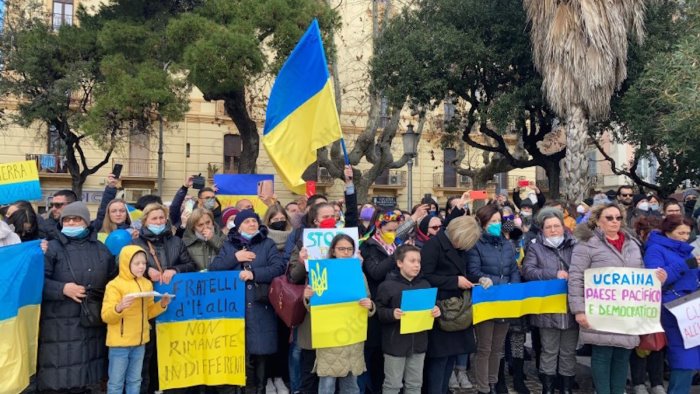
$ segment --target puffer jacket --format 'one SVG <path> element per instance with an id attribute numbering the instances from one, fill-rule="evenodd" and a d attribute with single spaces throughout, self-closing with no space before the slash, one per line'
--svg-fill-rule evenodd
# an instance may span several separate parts
<path id="1" fill-rule="evenodd" d="M 217 228 L 215 226 L 214 234 L 212 238 L 206 241 L 198 238 L 194 232 L 189 230 L 184 231 L 183 242 L 189 255 L 195 263 L 199 271 L 208 269 L 208 267 L 212 261 L 218 254 L 223 245 L 226 236 Z"/>
<path id="2" fill-rule="evenodd" d="M 255 300 L 260 285 L 268 285 L 274 278 L 283 274 L 285 270 L 285 265 L 282 257 L 273 241 L 267 237 L 267 228 L 261 225 L 259 233 L 249 241 L 241 237 L 237 231 L 232 230 L 222 248 L 209 267 L 209 271 L 234 270 L 243 270 L 247 265 L 254 275 L 253 281 L 246 282 L 245 297 L 246 306 L 245 317 L 245 326 L 246 354 L 265 355 L 274 354 L 277 350 L 277 317 L 274 310 L 267 300 Z M 256 254 L 255 260 L 247 263 L 242 263 L 237 260 L 235 254 L 244 248 Z"/>
<path id="3" fill-rule="evenodd" d="M 419 275 L 419 276 L 410 281 L 404 277 L 397 271 L 392 271 L 378 289 L 378 293 L 375 301 L 377 306 L 377 315 L 379 320 L 382 324 L 382 350 L 384 354 L 388 354 L 397 357 L 407 357 L 415 354 L 426 353 L 428 344 L 428 331 L 409 334 L 400 334 L 400 320 L 396 320 L 393 315 L 394 309 L 401 307 L 402 295 L 404 290 L 426 289 L 431 287 L 430 283 Z"/>
<path id="4" fill-rule="evenodd" d="M 123 248 L 119 255 L 119 275 L 107 284 L 101 315 L 103 320 L 107 325 L 107 333 L 106 346 L 113 347 L 140 346 L 150 341 L 150 329 L 149 320 L 154 318 L 164 312 L 166 308 L 162 307 L 160 303 L 155 303 L 153 296 L 137 298 L 132 305 L 120 312 L 116 312 L 116 307 L 127 294 L 153 291 L 153 283 L 144 277 L 137 277 L 130 271 L 130 264 L 134 255 L 140 252 L 146 253 L 140 246 L 128 245 Z"/>
<path id="5" fill-rule="evenodd" d="M 616 248 L 609 244 L 601 230 L 591 230 L 586 224 L 577 226 L 575 233 L 578 242 L 574 247 L 571 260 L 571 267 L 569 271 L 568 292 L 569 306 L 572 314 L 585 313 L 584 284 L 584 273 L 586 269 L 593 268 L 613 267 L 644 268 L 640 243 L 632 235 L 623 229 L 625 239 L 621 254 Z M 639 343 L 639 336 L 604 332 L 581 328 L 579 337 L 581 343 L 603 346 L 610 346 L 634 349 Z"/>
<path id="6" fill-rule="evenodd" d="M 154 234 L 145 226 L 139 230 L 139 237 L 132 243 L 141 247 L 147 252 L 148 264 L 148 268 L 159 269 L 158 265 L 160 265 L 160 270 L 172 269 L 179 273 L 194 272 L 197 270 L 197 265 L 189 254 L 185 245 L 180 238 L 174 236 L 168 229 L 159 235 Z M 157 255 L 157 262 L 154 257 L 153 252 Z M 152 252 L 149 243 L 154 247 Z"/>
<path id="7" fill-rule="evenodd" d="M 90 230 L 90 234 L 83 239 L 68 238 L 57 232 L 57 238 L 49 242 L 45 257 L 45 279 L 41 309 L 36 382 L 39 391 L 60 391 L 97 384 L 106 376 L 107 350 L 105 346 L 106 326 L 86 328 L 80 325 L 81 306 L 63 294 L 63 288 L 68 283 L 76 283 L 89 289 L 104 290 L 109 280 L 116 274 L 114 258 L 105 245 L 98 241 L 94 230 Z"/>
<path id="8" fill-rule="evenodd" d="M 396 262 L 393 255 L 389 255 L 379 242 L 372 237 L 371 237 L 360 246 L 360 250 L 363 260 L 363 271 L 367 279 L 370 293 L 373 298 L 376 297 L 378 287 L 386 278 L 388 273 L 396 269 Z M 376 315 L 368 320 L 368 338 L 366 342 L 367 347 L 381 347 L 382 328 Z"/>
<path id="9" fill-rule="evenodd" d="M 467 259 L 469 276 L 478 281 L 478 278 L 487 277 L 491 279 L 494 285 L 513 283 L 521 283 L 520 273 L 515 258 L 515 249 L 510 241 L 502 237 L 496 237 L 489 234 L 482 234 L 481 237 L 474 247 L 467 252 Z"/>
<path id="10" fill-rule="evenodd" d="M 522 266 L 524 280 L 529 281 L 546 280 L 557 279 L 557 271 L 569 271 L 573 249 L 575 244 L 575 239 L 567 233 L 564 233 L 564 240 L 561 245 L 557 248 L 545 243 L 544 235 L 541 232 L 537 237 L 527 248 L 527 252 L 524 258 Z M 553 328 L 563 330 L 578 327 L 574 316 L 570 312 L 565 314 L 548 314 L 530 315 L 530 321 L 532 325 L 541 328 Z"/>

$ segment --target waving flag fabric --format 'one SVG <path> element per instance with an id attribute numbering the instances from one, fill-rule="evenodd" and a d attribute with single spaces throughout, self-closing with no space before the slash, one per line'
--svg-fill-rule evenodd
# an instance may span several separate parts
<path id="1" fill-rule="evenodd" d="M 567 313 L 567 285 L 566 280 L 558 279 L 559 280 L 536 281 L 516 284 L 496 285 L 485 290 L 479 286 L 475 287 L 472 292 L 473 322 L 475 324 L 485 321 L 498 318 L 514 318 L 529 314 Z"/>
<path id="2" fill-rule="evenodd" d="M 40 241 L 32 241 L 10 246 L 0 247 L 0 259 L 3 263 L 0 272 L 0 393 L 18 393 L 28 386 L 30 377 L 35 374 L 36 369 L 40 308 L 44 278 L 44 257 L 39 245 Z"/>
<path id="3" fill-rule="evenodd" d="M 341 138 L 342 134 L 323 45 L 317 20 L 314 20 L 283 66 L 273 86 L 267 108 L 263 137 L 263 144 L 278 173 L 287 187 L 297 194 L 305 194 L 305 183 L 301 177 L 304 171 L 316 161 L 316 150 L 325 146 Z"/>

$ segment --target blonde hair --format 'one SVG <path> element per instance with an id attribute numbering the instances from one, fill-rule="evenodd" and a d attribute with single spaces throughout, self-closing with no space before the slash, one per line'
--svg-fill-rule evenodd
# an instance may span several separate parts
<path id="1" fill-rule="evenodd" d="M 595 206 L 592 210 L 590 217 L 587 224 L 592 231 L 598 227 L 598 222 L 601 216 L 603 211 L 609 208 L 613 208 L 617 209 L 622 217 L 621 221 L 624 226 L 625 220 L 625 212 L 617 203 L 611 202 L 604 204 Z"/>
<path id="2" fill-rule="evenodd" d="M 104 233 L 109 234 L 117 229 L 117 224 L 111 221 L 110 214 L 109 216 L 109 211 L 112 205 L 116 203 L 123 203 L 124 207 L 127 212 L 125 223 L 131 224 L 131 220 L 129 215 L 126 201 L 122 199 L 114 199 L 107 204 L 104 218 L 102 227 L 100 231 Z"/>
<path id="3" fill-rule="evenodd" d="M 214 225 L 216 226 L 214 217 L 212 212 L 206 209 L 202 208 L 197 208 L 192 211 L 189 217 L 186 224 L 186 229 L 194 232 L 196 224 L 204 217 L 209 217 Z"/>
<path id="4" fill-rule="evenodd" d="M 167 207 L 161 204 L 157 203 L 150 203 L 143 209 L 142 214 L 141 220 L 142 224 L 146 225 L 146 221 L 150 213 L 151 213 L 158 210 L 164 211 L 163 212 L 166 218 L 167 219 L 169 215 L 169 211 Z"/>
<path id="5" fill-rule="evenodd" d="M 453 247 L 460 250 L 469 250 L 474 246 L 481 236 L 481 229 L 475 218 L 471 216 L 461 216 L 450 221 L 450 222 L 446 230 L 446 234 Z"/>
<path id="6" fill-rule="evenodd" d="M 277 213 L 281 213 L 284 215 L 286 222 L 286 227 L 284 231 L 291 230 L 292 226 L 291 225 L 291 221 L 286 211 L 282 206 L 277 203 L 269 207 L 264 216 L 262 221 L 264 225 L 269 227 L 270 221 Z"/>

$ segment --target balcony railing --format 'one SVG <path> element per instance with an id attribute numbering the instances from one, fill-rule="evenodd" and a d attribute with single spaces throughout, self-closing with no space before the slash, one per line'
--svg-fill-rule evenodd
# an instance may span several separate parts
<path id="1" fill-rule="evenodd" d="M 158 161 L 151 159 L 140 159 L 118 158 L 112 158 L 112 167 L 116 164 L 121 164 L 123 165 L 121 177 L 148 178 L 157 178 Z M 163 166 L 165 169 L 165 162 L 163 162 Z"/>
<path id="2" fill-rule="evenodd" d="M 436 189 L 454 189 L 467 190 L 473 188 L 473 180 L 468 176 L 457 174 L 453 177 L 446 177 L 441 173 L 435 173 L 433 176 L 433 187 Z"/>
<path id="3" fill-rule="evenodd" d="M 52 154 L 26 154 L 25 156 L 26 160 L 34 160 L 36 163 L 40 174 L 63 174 L 68 173 L 65 156 Z"/>
<path id="4" fill-rule="evenodd" d="M 378 177 L 374 184 L 376 186 L 387 186 L 399 188 L 407 186 L 406 185 L 407 180 L 406 175 L 406 171 L 396 170 L 390 170 L 387 177 Z"/>

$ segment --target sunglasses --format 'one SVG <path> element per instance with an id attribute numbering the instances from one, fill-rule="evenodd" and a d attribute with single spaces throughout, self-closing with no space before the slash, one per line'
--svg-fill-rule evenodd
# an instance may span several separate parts
<path id="1" fill-rule="evenodd" d="M 620 194 L 621 197 L 633 197 L 633 194 Z"/>
<path id="2" fill-rule="evenodd" d="M 610 222 L 617 221 L 617 222 L 621 222 L 623 218 L 622 216 L 605 216 L 605 219 Z"/>
<path id="3" fill-rule="evenodd" d="M 434 230 L 438 230 L 441 229 L 442 226 L 440 225 L 436 225 L 438 226 L 430 226 L 429 228 Z"/>
<path id="4" fill-rule="evenodd" d="M 66 203 L 52 203 L 51 202 L 50 207 L 55 208 L 60 208 L 66 205 Z"/>

